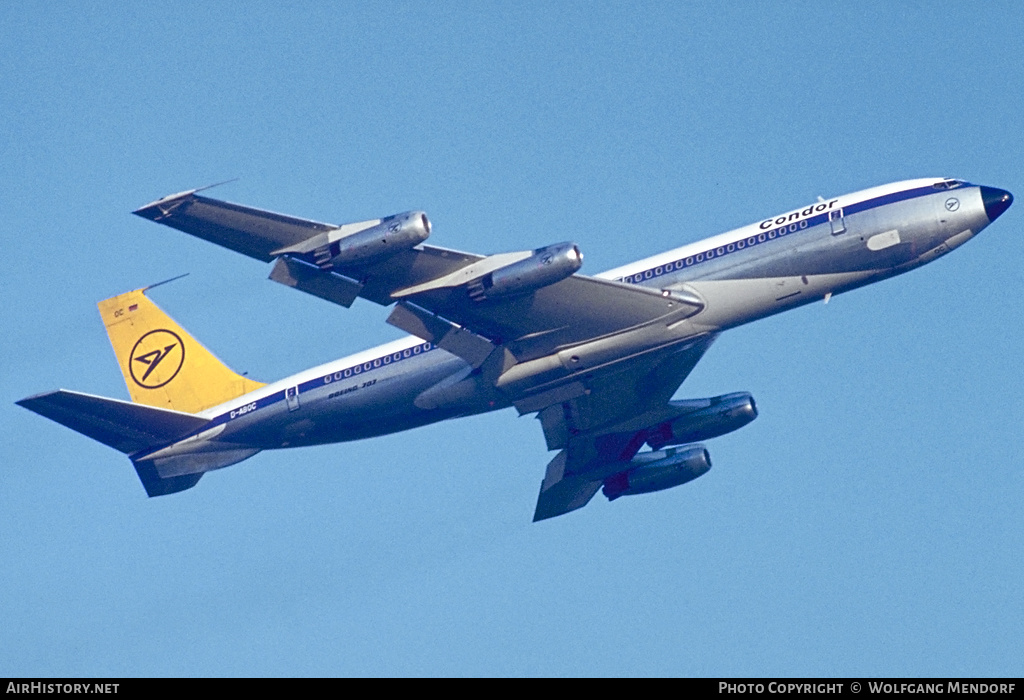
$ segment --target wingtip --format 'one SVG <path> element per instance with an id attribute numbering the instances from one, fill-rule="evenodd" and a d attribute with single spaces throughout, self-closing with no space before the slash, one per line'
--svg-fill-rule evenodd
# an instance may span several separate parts
<path id="1" fill-rule="evenodd" d="M 169 195 L 149 203 L 131 212 L 141 217 L 152 220 L 158 220 L 167 216 L 177 207 L 184 203 L 187 199 L 199 192 L 237 181 L 238 177 Z"/>
<path id="2" fill-rule="evenodd" d="M 158 220 L 167 216 L 176 208 L 197 192 L 198 188 L 169 195 L 149 203 L 133 211 L 132 214 L 154 221 Z"/>

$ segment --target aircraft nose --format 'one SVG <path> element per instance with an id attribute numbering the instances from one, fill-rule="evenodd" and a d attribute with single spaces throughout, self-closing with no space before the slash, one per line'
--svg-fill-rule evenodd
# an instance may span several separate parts
<path id="1" fill-rule="evenodd" d="M 990 222 L 992 222 L 1008 209 L 1013 201 L 1013 197 L 1011 193 L 1005 190 L 985 186 L 981 186 L 980 190 L 986 213 Z"/>

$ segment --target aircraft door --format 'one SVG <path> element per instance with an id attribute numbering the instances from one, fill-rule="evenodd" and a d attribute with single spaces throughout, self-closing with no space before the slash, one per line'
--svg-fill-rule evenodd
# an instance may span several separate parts
<path id="1" fill-rule="evenodd" d="M 832 235 L 838 235 L 843 233 L 846 231 L 844 214 L 842 208 L 830 211 L 829 218 Z"/>
<path id="2" fill-rule="evenodd" d="M 300 405 L 299 402 L 299 387 L 297 386 L 286 388 L 285 395 L 289 411 L 294 411 L 298 409 Z"/>

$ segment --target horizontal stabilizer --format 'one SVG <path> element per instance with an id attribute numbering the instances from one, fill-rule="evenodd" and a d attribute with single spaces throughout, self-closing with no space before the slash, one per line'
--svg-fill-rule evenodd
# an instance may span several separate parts
<path id="1" fill-rule="evenodd" d="M 59 390 L 19 400 L 17 404 L 126 454 L 130 454 L 159 445 L 171 442 L 202 427 L 209 421 L 190 414 L 65 390 Z"/>
<path id="2" fill-rule="evenodd" d="M 141 461 L 134 464 L 138 475 L 149 497 L 161 496 L 179 492 L 194 487 L 202 476 L 202 472 L 167 478 L 160 477 L 152 462 Z"/>
<path id="3" fill-rule="evenodd" d="M 194 486 L 205 472 L 235 464 L 256 454 L 261 450 L 253 448 L 242 448 L 208 452 L 190 453 L 155 459 L 145 458 L 133 461 L 137 473 L 149 497 L 165 495 L 182 491 Z"/>

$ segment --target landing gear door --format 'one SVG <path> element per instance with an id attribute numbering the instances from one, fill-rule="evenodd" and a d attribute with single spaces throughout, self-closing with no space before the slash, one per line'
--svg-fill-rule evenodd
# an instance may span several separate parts
<path id="1" fill-rule="evenodd" d="M 285 395 L 289 411 L 296 411 L 299 407 L 299 390 L 298 386 L 286 388 Z"/>
<path id="2" fill-rule="evenodd" d="M 843 233 L 846 231 L 844 214 L 842 209 L 829 211 L 829 218 L 832 235 L 838 235 Z"/>

